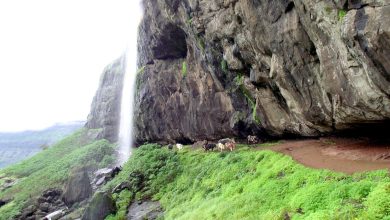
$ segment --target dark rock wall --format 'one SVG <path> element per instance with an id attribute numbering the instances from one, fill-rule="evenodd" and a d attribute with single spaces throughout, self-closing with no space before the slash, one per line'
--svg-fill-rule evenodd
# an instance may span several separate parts
<path id="1" fill-rule="evenodd" d="M 104 138 L 114 142 L 117 140 L 119 127 L 120 114 L 120 110 L 122 91 L 122 87 L 124 78 L 125 70 L 126 65 L 125 56 L 122 56 L 104 69 L 103 73 L 101 77 L 98 89 L 92 103 L 91 107 L 91 111 L 88 117 L 86 127 L 92 129 L 100 129 L 99 133 L 98 138 Z"/>
<path id="2" fill-rule="evenodd" d="M 139 51 L 135 121 L 137 141 L 174 141 L 189 142 L 207 138 L 214 139 L 229 136 L 253 134 L 283 135 L 290 134 L 313 136 L 354 127 L 361 124 L 381 122 L 390 118 L 389 96 L 390 92 L 390 5 L 389 1 L 371 0 L 351 1 L 271 0 L 144 0 L 144 17 L 139 30 Z"/>
<path id="3" fill-rule="evenodd" d="M 192 142 L 204 139 L 215 139 L 231 136 L 244 136 L 249 134 L 278 136 L 287 135 L 314 136 L 341 131 L 361 126 L 370 127 L 380 123 L 389 125 L 390 111 L 390 1 L 384 0 L 236 0 L 144 0 L 144 17 L 139 29 L 137 88 L 135 112 L 135 137 L 140 144 L 146 141 L 175 142 Z M 100 86 L 93 103 L 87 126 L 91 128 L 103 128 L 100 135 L 115 142 L 119 123 L 120 100 L 124 69 L 123 57 L 105 69 Z"/>

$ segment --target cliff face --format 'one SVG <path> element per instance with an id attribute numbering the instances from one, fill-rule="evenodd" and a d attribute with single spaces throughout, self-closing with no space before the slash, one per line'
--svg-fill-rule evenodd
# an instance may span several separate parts
<path id="1" fill-rule="evenodd" d="M 99 133 L 98 137 L 107 139 L 113 142 L 117 140 L 118 134 L 120 115 L 120 107 L 121 103 L 122 87 L 124 78 L 125 70 L 126 65 L 125 56 L 122 56 L 111 64 L 106 67 L 103 72 L 100 81 L 98 89 L 92 103 L 91 107 L 91 111 L 88 117 L 88 120 L 85 127 L 92 129 L 102 129 Z"/>
<path id="2" fill-rule="evenodd" d="M 139 32 L 139 53 L 135 120 L 136 138 L 139 142 L 173 140 L 184 142 L 205 139 L 214 139 L 235 135 L 259 134 L 279 135 L 292 134 L 311 136 L 355 127 L 362 124 L 383 122 L 390 119 L 390 2 L 385 0 L 343 0 L 337 1 L 285 0 L 144 0 L 144 16 Z"/>
<path id="3" fill-rule="evenodd" d="M 183 143 L 206 139 L 215 139 L 231 136 L 244 136 L 249 134 L 278 136 L 288 135 L 314 136 L 359 127 L 374 128 L 380 124 L 389 125 L 390 113 L 390 3 L 386 0 L 342 0 L 336 1 L 284 0 L 144 0 L 144 17 L 139 30 L 139 52 L 135 114 L 135 134 L 137 142 L 152 141 L 178 141 Z M 101 136 L 115 142 L 119 123 L 120 103 L 125 60 L 121 58 L 105 69 L 100 86 L 93 103 L 87 126 L 91 128 L 102 128 Z"/>

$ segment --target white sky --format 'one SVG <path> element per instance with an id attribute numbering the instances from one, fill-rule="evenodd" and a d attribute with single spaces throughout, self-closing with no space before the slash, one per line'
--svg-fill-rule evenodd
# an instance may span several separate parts
<path id="1" fill-rule="evenodd" d="M 0 131 L 13 131 L 29 129 L 38 129 L 49 126 L 57 122 L 64 122 L 78 120 L 86 120 L 94 94 L 97 88 L 100 76 L 104 67 L 119 56 L 125 51 L 129 35 L 136 35 L 136 29 L 126 28 L 133 27 L 138 15 L 134 10 L 135 0 L 0 0 Z"/>

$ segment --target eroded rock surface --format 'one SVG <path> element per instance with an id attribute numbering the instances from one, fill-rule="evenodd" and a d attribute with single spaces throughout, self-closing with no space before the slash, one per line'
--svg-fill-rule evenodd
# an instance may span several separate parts
<path id="1" fill-rule="evenodd" d="M 388 1 L 353 1 L 269 0 L 254 1 L 250 0 L 219 0 L 215 1 L 197 0 L 176 1 L 171 0 L 144 1 L 145 15 L 140 28 L 139 47 L 139 65 L 144 71 L 138 75 L 138 90 L 136 102 L 136 136 L 139 141 L 161 140 L 193 141 L 205 139 L 216 139 L 227 136 L 265 133 L 271 135 L 295 134 L 305 136 L 313 136 L 354 127 L 361 124 L 383 122 L 390 118 L 390 47 L 390 6 Z"/>
<path id="2" fill-rule="evenodd" d="M 390 3 L 386 0 L 333 1 L 291 0 L 151 0 L 144 2 L 144 17 L 139 30 L 139 52 L 135 117 L 135 138 L 140 144 L 146 141 L 182 143 L 233 136 L 262 135 L 282 136 L 287 135 L 314 136 L 372 124 L 382 123 L 389 124 L 390 114 Z M 92 110 L 89 127 L 105 127 L 105 136 L 112 136 L 117 130 L 114 124 L 119 116 L 116 103 L 104 101 L 103 96 L 110 100 L 114 97 L 102 83 Z"/>

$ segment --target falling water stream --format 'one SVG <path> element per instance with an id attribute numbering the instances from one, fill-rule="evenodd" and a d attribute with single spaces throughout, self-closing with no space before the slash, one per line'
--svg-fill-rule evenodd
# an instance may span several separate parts
<path id="1" fill-rule="evenodd" d="M 126 52 L 126 63 L 125 74 L 123 84 L 121 103 L 120 124 L 119 132 L 118 136 L 119 144 L 119 151 L 118 164 L 123 165 L 131 155 L 132 148 L 133 142 L 133 117 L 134 109 L 135 87 L 137 63 L 137 46 L 138 26 L 141 20 L 142 16 L 141 4 L 141 0 L 132 0 L 132 5 L 133 7 L 129 9 L 133 14 L 132 20 L 129 27 L 123 27 L 125 28 L 129 28 L 133 31 L 130 32 L 129 41 Z"/>

